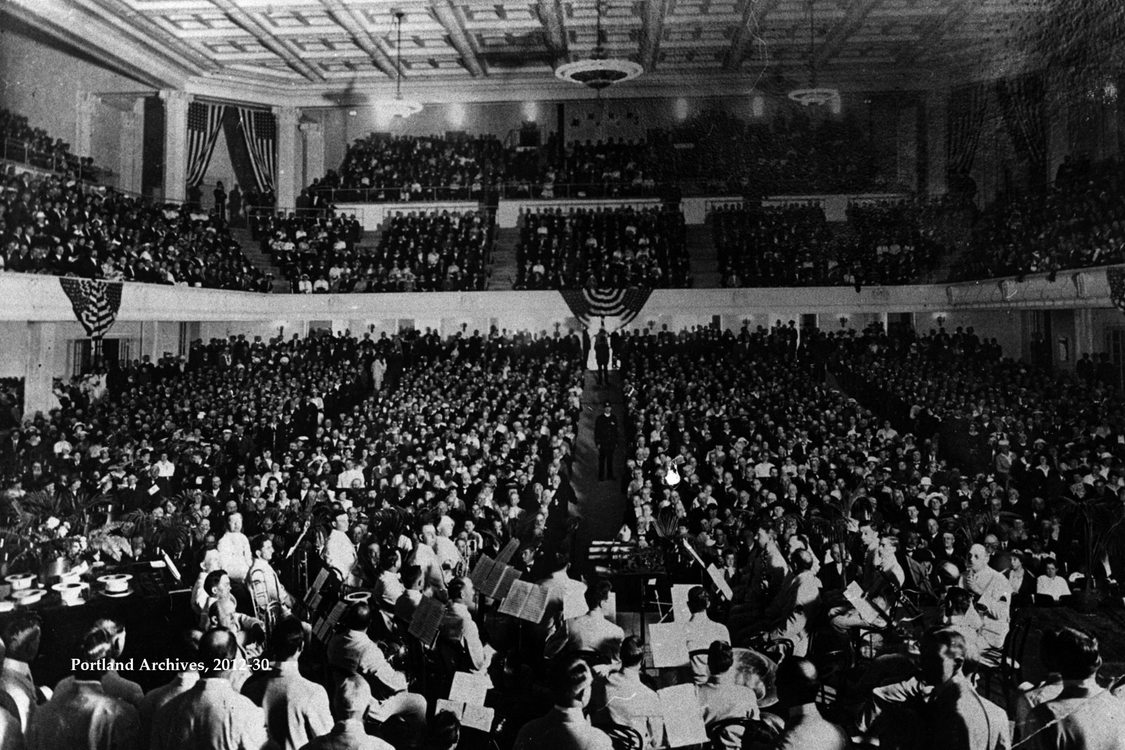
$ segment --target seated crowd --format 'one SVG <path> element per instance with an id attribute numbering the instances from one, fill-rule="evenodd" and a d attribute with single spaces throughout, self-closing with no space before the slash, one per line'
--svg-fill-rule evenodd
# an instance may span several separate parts
<path id="1" fill-rule="evenodd" d="M 681 334 L 640 332 L 624 337 L 620 350 L 626 374 L 632 450 L 627 455 L 627 518 L 619 538 L 661 549 L 672 565 L 690 568 L 693 555 L 714 566 L 734 592 L 731 606 L 709 613 L 727 628 L 730 643 L 778 654 L 787 661 L 806 655 L 822 668 L 838 673 L 837 658 L 849 667 L 833 712 L 850 733 L 874 733 L 892 747 L 1004 747 L 982 741 L 948 746 L 898 734 L 912 723 L 873 720 L 882 710 L 921 699 L 913 670 L 912 661 L 897 654 L 922 640 L 924 689 L 927 644 L 954 652 L 965 675 L 995 670 L 1020 607 L 1066 604 L 1090 576 L 1104 583 L 1125 568 L 1120 535 L 1107 537 L 1106 559 L 1087 556 L 1078 508 L 1085 501 L 1097 528 L 1115 529 L 1125 522 L 1121 504 L 1125 451 L 1116 438 L 1125 427 L 1119 394 L 1025 367 L 1014 388 L 1012 370 L 969 330 L 951 337 L 890 337 L 875 329 L 861 335 L 797 333 L 792 325 L 738 333 L 701 329 Z M 895 423 L 915 425 L 919 436 L 900 432 L 865 407 L 881 408 L 883 396 L 929 382 L 942 390 L 912 394 Z M 978 465 L 944 443 L 962 404 L 967 407 Z M 1096 651 L 1074 672 L 1098 695 L 1096 642 L 1083 632 L 1067 636 Z M 1015 726 L 1018 739 L 1038 733 L 1053 716 L 1037 709 Z M 822 384 L 823 367 L 852 377 L 840 379 L 860 401 Z M 1105 718 L 1125 737 L 1125 704 L 1115 704 Z M 934 369 L 895 372 L 895 360 L 929 360 Z M 983 719 L 950 714 L 943 717 L 981 733 Z M 1008 721 L 1001 710 L 991 730 L 1007 734 Z M 1116 747 L 1071 741 L 1049 747 Z M 922 418 L 918 404 L 934 404 L 930 422 Z M 923 636 L 927 627 L 951 627 L 952 632 Z M 1104 677 L 1112 683 L 1125 665 L 1116 664 Z M 1029 699 L 1031 706 L 1059 695 L 1057 691 Z M 688 621 L 712 628 L 702 612 Z M 986 385 L 995 378 L 1013 398 Z M 990 717 L 998 710 L 983 697 Z M 961 392 L 981 400 L 960 402 Z"/>
<path id="2" fill-rule="evenodd" d="M 561 155 L 556 135 L 552 134 L 544 148 L 545 158 L 537 169 L 523 169 L 517 157 L 511 158 L 505 180 L 505 194 L 510 197 L 526 197 L 547 199 L 566 198 L 608 198 L 650 196 L 657 195 L 657 189 L 671 179 L 665 144 L 659 141 L 627 141 L 614 139 L 568 143 Z"/>
<path id="3" fill-rule="evenodd" d="M 90 157 L 80 157 L 70 151 L 70 146 L 61 139 L 55 139 L 45 130 L 32 127 L 27 117 L 0 107 L 0 137 L 4 138 L 3 159 L 64 173 L 88 181 L 97 181 L 101 172 Z"/>
<path id="4" fill-rule="evenodd" d="M 355 275 L 361 261 L 361 255 L 357 247 L 362 235 L 362 227 L 354 215 L 347 217 L 329 211 L 322 213 L 303 212 L 277 213 L 263 213 L 249 216 L 252 238 L 259 241 L 262 251 L 268 254 L 285 275 L 293 292 L 338 292 L 362 290 L 363 280 Z"/>
<path id="5" fill-rule="evenodd" d="M 935 218 L 942 210 L 943 200 L 936 201 L 886 202 L 848 205 L 848 225 L 834 231 L 826 220 L 823 210 L 819 205 L 794 203 L 782 206 L 721 207 L 710 215 L 723 287 L 754 286 L 865 285 L 922 283 L 945 249 L 936 238 Z"/>
<path id="6" fill-rule="evenodd" d="M 482 290 L 486 285 L 494 231 L 492 214 L 480 211 L 444 212 L 397 212 L 385 221 L 378 246 L 365 260 L 368 291 L 435 291 Z"/>
<path id="7" fill-rule="evenodd" d="M 1120 263 L 1125 257 L 1125 192 L 1120 165 L 1115 158 L 1100 162 L 1074 161 L 1068 156 L 1060 168 L 1054 185 L 1041 194 L 1034 193 L 1000 198 L 982 213 L 975 225 L 972 258 L 963 268 L 960 278 L 974 279 L 1008 275 L 1023 276 L 1030 273 L 1054 274 L 1063 269 Z"/>
<path id="8" fill-rule="evenodd" d="M 722 208 L 709 215 L 723 287 L 808 285 L 828 283 L 832 278 L 839 278 L 834 260 L 830 256 L 832 234 L 821 207 L 817 205 L 790 204 L 778 207 Z"/>
<path id="9" fill-rule="evenodd" d="M 693 144 L 692 148 L 672 151 L 677 181 L 686 184 L 695 184 L 697 192 L 709 194 L 735 193 L 754 196 L 791 193 L 861 192 L 873 188 L 885 188 L 891 186 L 877 174 L 876 148 L 854 120 L 827 118 L 817 121 L 802 106 L 793 106 L 767 123 L 750 122 L 724 111 L 708 110 L 690 119 L 675 131 L 674 142 Z"/>
<path id="10" fill-rule="evenodd" d="M 677 208 L 628 208 L 613 209 L 529 212 L 522 216 L 517 254 L 519 274 L 514 288 L 523 289 L 631 287 L 635 286 L 682 288 L 691 285 L 683 214 Z"/>
<path id="11" fill-rule="evenodd" d="M 351 144 L 338 171 L 332 171 L 308 187 L 309 194 L 329 192 L 331 203 L 355 201 L 380 202 L 445 200 L 475 200 L 482 197 L 485 189 L 499 181 L 505 170 L 506 150 L 495 136 L 483 136 L 447 138 L 438 136 L 387 136 L 373 133 Z"/>
<path id="12" fill-rule="evenodd" d="M 116 505 L 126 519 L 63 548 L 73 568 L 169 553 L 194 587 L 163 654 L 187 662 L 169 675 L 135 673 L 112 661 L 136 653 L 134 628 L 98 618 L 71 643 L 51 645 L 72 658 L 49 698 L 37 694 L 41 624 L 25 614 L 0 618 L 6 657 L 0 673 L 0 735 L 31 748 L 455 747 L 644 749 L 677 746 L 695 713 L 716 750 L 837 749 L 859 736 L 887 748 L 1010 748 L 1013 731 L 988 678 L 1010 630 L 1028 626 L 1018 608 L 1063 600 L 1080 573 L 1104 579 L 1121 568 L 1113 551 L 1092 570 L 1067 527 L 1071 478 L 1106 505 L 1105 527 L 1121 522 L 1122 428 L 1116 391 L 1094 408 L 1089 392 L 1045 390 L 1010 402 L 986 401 L 976 418 L 994 439 L 981 440 L 992 475 L 968 472 L 946 455 L 944 422 L 901 434 L 862 392 L 858 401 L 825 384 L 824 371 L 866 377 L 877 362 L 937 358 L 952 372 L 949 403 L 971 387 L 955 362 L 965 356 L 984 374 L 1002 361 L 969 330 L 947 339 L 881 332 L 819 334 L 780 324 L 768 330 L 636 331 L 616 339 L 627 383 L 626 524 L 619 537 L 656 550 L 675 581 L 700 581 L 694 558 L 715 566 L 706 586 L 690 584 L 680 631 L 688 652 L 680 666 L 652 668 L 640 637 L 611 622 L 614 588 L 608 579 L 571 570 L 571 466 L 583 401 L 582 341 L 577 334 L 337 336 L 196 342 L 187 356 L 113 370 L 100 401 L 77 387 L 59 389 L 60 406 L 0 443 L 7 504 L 33 515 L 45 492 L 102 492 L 88 513 Z M 1098 639 L 1066 626 L 1043 636 L 1041 661 L 1048 678 L 1007 705 L 1016 739 L 1033 747 L 1111 749 L 1125 736 L 1125 703 L 1116 692 L 1121 665 L 1103 665 Z M 543 615 L 516 619 L 478 588 L 480 554 L 495 558 L 505 556 L 522 580 L 541 584 Z M 293 573 L 305 558 L 358 598 L 340 609 L 336 627 L 301 621 L 303 585 Z M 1049 396 L 1063 409 L 1101 408 L 1106 430 L 1078 418 L 1063 431 L 1034 420 L 1038 399 Z M 479 705 L 437 702 L 476 683 L 496 717 L 473 718 Z M 1058 480 L 1045 484 L 1020 446 L 1039 443 Z M 781 662 L 766 675 L 747 667 L 762 653 Z M 182 548 L 153 531 L 186 525 Z M 71 518 L 28 527 L 53 537 Z M 434 634 L 423 636 L 422 613 L 435 606 Z M 665 687 L 688 691 L 669 707 Z M 935 392 L 933 421 L 948 418 Z"/>

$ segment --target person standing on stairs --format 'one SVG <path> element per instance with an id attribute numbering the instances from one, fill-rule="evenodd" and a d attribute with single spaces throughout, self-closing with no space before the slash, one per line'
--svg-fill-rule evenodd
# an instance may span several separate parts
<path id="1" fill-rule="evenodd" d="M 613 463 L 618 435 L 618 424 L 610 403 L 606 401 L 603 413 L 596 419 L 594 432 L 595 444 L 598 450 L 598 481 L 614 480 Z"/>
<path id="2" fill-rule="evenodd" d="M 608 367 L 610 359 L 610 344 L 608 336 L 603 328 L 597 335 L 594 345 L 597 370 L 597 382 L 599 386 L 604 386 L 608 385 Z"/>

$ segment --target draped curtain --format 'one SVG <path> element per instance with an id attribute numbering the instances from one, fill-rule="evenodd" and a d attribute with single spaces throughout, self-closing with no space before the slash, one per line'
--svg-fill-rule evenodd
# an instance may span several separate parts
<path id="1" fill-rule="evenodd" d="M 274 190 L 276 178 L 277 144 L 275 116 L 270 112 L 239 107 L 239 121 L 250 162 L 259 190 L 266 192 Z"/>
<path id="2" fill-rule="evenodd" d="M 186 184 L 191 187 L 201 184 L 213 154 L 222 123 L 226 105 L 203 102 L 191 102 L 188 107 L 187 126 L 187 153 Z"/>
<path id="3" fill-rule="evenodd" d="M 1011 79 L 1001 79 L 996 82 L 996 94 L 1001 107 L 1005 127 L 1018 154 L 1029 162 L 1036 180 L 1041 182 L 1046 178 L 1047 162 L 1047 138 L 1044 105 L 1044 89 L 1042 76 L 1029 75 Z"/>
<path id="4" fill-rule="evenodd" d="M 239 108 L 231 106 L 227 110 L 222 126 L 237 184 L 245 190 L 255 190 L 259 189 L 257 177 L 251 162 L 251 158 L 241 128 L 241 119 Z"/>
<path id="5" fill-rule="evenodd" d="M 947 132 L 947 163 L 950 174 L 968 174 L 972 168 L 980 139 L 988 106 L 988 88 L 986 83 L 978 83 L 953 88 L 949 108 L 949 120 Z"/>

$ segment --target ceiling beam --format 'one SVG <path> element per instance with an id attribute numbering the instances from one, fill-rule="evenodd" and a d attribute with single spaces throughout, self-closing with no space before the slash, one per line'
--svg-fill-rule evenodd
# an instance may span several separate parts
<path id="1" fill-rule="evenodd" d="M 737 71 L 749 52 L 757 31 L 761 27 L 769 13 L 779 4 L 781 0 L 743 0 L 741 19 L 732 38 L 730 49 L 723 67 L 729 71 Z"/>
<path id="2" fill-rule="evenodd" d="M 113 4 L 108 0 L 76 0 L 86 9 L 131 38 L 138 44 L 164 55 L 197 75 L 206 72 L 216 72 L 220 67 L 189 44 L 177 38 L 166 29 L 144 14 L 128 9 L 123 10 L 119 5 Z"/>
<path id="3" fill-rule="evenodd" d="M 656 68 L 666 19 L 672 13 L 676 0 L 644 0 L 643 22 L 640 37 L 640 62 L 646 72 L 650 72 Z"/>
<path id="4" fill-rule="evenodd" d="M 896 65 L 908 66 L 927 55 L 939 45 L 947 33 L 961 24 L 978 4 L 972 0 L 954 0 L 943 13 L 932 16 L 919 26 L 917 42 L 904 47 L 896 58 Z"/>
<path id="5" fill-rule="evenodd" d="M 246 30 L 261 44 L 279 57 L 293 70 L 311 82 L 325 82 L 321 73 L 303 61 L 297 52 L 286 43 L 273 35 L 259 14 L 249 14 L 229 0 L 211 0 L 212 4 L 225 13 L 233 22 Z"/>
<path id="6" fill-rule="evenodd" d="M 134 39 L 125 37 L 98 15 L 62 0 L 8 0 L 0 3 L 0 18 L 9 17 L 25 24 L 64 45 L 103 62 L 104 66 L 135 80 L 158 89 L 181 86 L 194 72 L 155 47 L 139 45 Z"/>
<path id="7" fill-rule="evenodd" d="M 830 31 L 825 42 L 817 48 L 813 61 L 814 68 L 822 67 L 838 54 L 850 37 L 860 28 L 871 11 L 879 4 L 882 0 L 852 0 L 845 13 L 845 18 Z"/>
<path id="8" fill-rule="evenodd" d="M 553 58 L 553 63 L 557 65 L 570 61 L 568 42 L 565 19 L 565 12 L 562 6 L 562 0 L 538 0 L 535 10 L 543 26 L 548 47 Z"/>
<path id="9" fill-rule="evenodd" d="M 355 45 L 369 57 L 373 65 L 389 77 L 395 79 L 396 73 L 394 60 L 378 41 L 363 24 L 361 19 L 354 10 L 346 6 L 339 0 L 321 0 L 329 16 L 342 28 L 347 32 Z"/>
<path id="10" fill-rule="evenodd" d="M 456 49 L 469 73 L 474 77 L 488 77 L 488 71 L 478 46 L 466 29 L 464 13 L 461 9 L 455 6 L 451 0 L 433 0 L 431 6 L 434 17 L 441 24 L 448 36 L 451 44 Z"/>

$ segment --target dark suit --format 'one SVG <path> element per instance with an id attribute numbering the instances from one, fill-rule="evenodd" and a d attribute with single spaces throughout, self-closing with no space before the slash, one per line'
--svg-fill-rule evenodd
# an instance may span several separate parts
<path id="1" fill-rule="evenodd" d="M 602 332 L 596 337 L 594 345 L 595 353 L 595 359 L 597 367 L 597 382 L 604 385 L 608 379 L 608 368 L 610 356 L 610 351 L 609 338 Z"/>
<path id="2" fill-rule="evenodd" d="M 595 444 L 598 449 L 598 480 L 614 479 L 613 468 L 613 462 L 618 436 L 618 423 L 615 416 L 611 413 L 607 415 L 603 413 L 597 417 L 595 425 Z"/>

